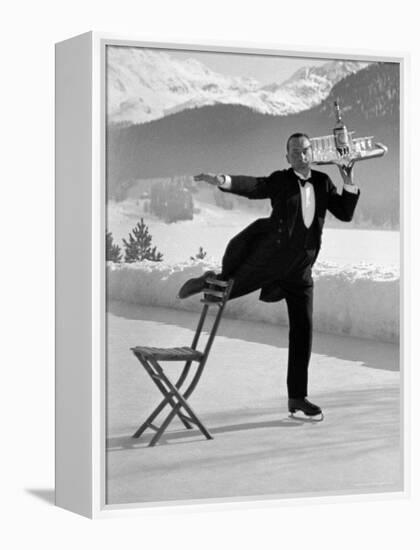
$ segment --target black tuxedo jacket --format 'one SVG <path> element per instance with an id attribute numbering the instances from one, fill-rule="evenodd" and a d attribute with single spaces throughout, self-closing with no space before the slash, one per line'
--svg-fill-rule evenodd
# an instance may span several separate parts
<path id="1" fill-rule="evenodd" d="M 233 238 L 228 245 L 223 261 L 223 275 L 230 276 L 251 251 L 253 246 L 257 246 L 261 236 L 270 233 L 276 232 L 278 246 L 286 248 L 295 226 L 297 216 L 301 214 L 301 198 L 298 179 L 292 168 L 273 172 L 269 177 L 231 176 L 231 190 L 220 190 L 253 199 L 270 199 L 272 207 L 272 212 L 269 218 L 258 219 Z M 345 190 L 340 195 L 328 175 L 312 169 L 311 181 L 313 185 L 315 197 L 315 212 L 314 217 L 315 231 L 317 238 L 317 249 L 314 262 L 321 246 L 322 232 L 327 211 L 331 212 L 335 217 L 343 221 L 351 221 L 361 192 L 351 194 Z M 266 293 L 263 288 L 261 295 L 263 301 Z"/>

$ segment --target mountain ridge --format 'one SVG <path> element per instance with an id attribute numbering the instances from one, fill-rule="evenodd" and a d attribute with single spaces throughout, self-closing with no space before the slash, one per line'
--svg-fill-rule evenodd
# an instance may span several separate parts
<path id="1" fill-rule="evenodd" d="M 389 222 L 394 227 L 398 224 L 399 208 L 399 119 L 398 64 L 372 65 L 338 82 L 333 88 L 328 98 L 319 105 L 303 112 L 281 117 L 257 113 L 246 107 L 237 105 L 223 105 L 207 106 L 174 114 L 162 119 L 128 127 L 109 126 L 108 131 L 108 165 L 107 180 L 109 196 L 121 196 L 121 189 L 137 179 L 143 179 L 206 172 L 222 172 L 235 174 L 266 175 L 277 169 L 286 168 L 285 150 L 287 137 L 295 131 L 303 131 L 312 136 L 323 135 L 330 132 L 335 122 L 332 100 L 339 98 L 343 107 L 344 119 L 349 129 L 356 131 L 356 135 L 374 135 L 376 140 L 388 146 L 389 152 L 385 157 L 357 164 L 355 170 L 358 181 L 362 182 L 362 197 L 358 209 L 366 219 L 373 219 L 379 226 Z M 336 167 L 325 166 L 319 169 L 328 173 L 336 182 L 340 180 Z"/>
<path id="2" fill-rule="evenodd" d="M 305 67 L 300 69 L 284 82 L 275 82 L 263 86 L 257 80 L 247 77 L 230 77 L 212 71 L 197 59 L 192 58 L 182 61 L 170 57 L 167 52 L 141 48 L 112 47 L 107 50 L 107 79 L 108 99 L 107 110 L 109 123 L 126 125 L 150 122 L 180 111 L 207 105 L 228 104 L 242 105 L 261 113 L 280 116 L 298 112 L 309 108 L 322 102 L 336 83 L 348 75 L 360 71 L 369 64 L 365 62 L 332 60 L 319 67 Z"/>

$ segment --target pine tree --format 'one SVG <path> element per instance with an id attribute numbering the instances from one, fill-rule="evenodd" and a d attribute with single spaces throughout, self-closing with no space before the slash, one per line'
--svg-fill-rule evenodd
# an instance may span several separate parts
<path id="1" fill-rule="evenodd" d="M 121 250 L 120 246 L 116 245 L 113 241 L 113 237 L 111 232 L 106 232 L 106 261 L 121 262 L 122 257 Z"/>
<path id="2" fill-rule="evenodd" d="M 143 217 L 141 220 L 133 229 L 129 236 L 129 241 L 123 239 L 125 250 L 125 261 L 129 263 L 146 260 L 159 262 L 163 260 L 163 255 L 157 251 L 156 246 L 151 248 L 152 239 L 147 226 L 144 222 Z"/>
<path id="3" fill-rule="evenodd" d="M 139 246 L 136 240 L 132 235 L 130 232 L 129 236 L 129 240 L 128 242 L 124 239 L 123 238 L 123 242 L 125 250 L 125 254 L 124 261 L 128 263 L 131 263 L 139 260 Z"/>

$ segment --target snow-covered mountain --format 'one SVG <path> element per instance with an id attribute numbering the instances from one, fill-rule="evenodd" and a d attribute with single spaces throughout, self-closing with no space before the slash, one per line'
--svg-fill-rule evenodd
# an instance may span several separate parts
<path id="1" fill-rule="evenodd" d="M 335 123 L 333 100 L 339 97 L 347 126 L 359 136 L 371 135 L 388 146 L 388 154 L 383 158 L 357 164 L 357 177 L 363 184 L 363 196 L 356 211 L 361 220 L 371 220 L 372 225 L 398 227 L 399 214 L 399 66 L 395 63 L 375 63 L 340 80 L 321 104 L 307 110 L 285 116 L 267 116 L 243 106 L 217 104 L 183 111 L 146 124 L 109 125 L 107 136 L 107 175 L 108 197 L 121 199 L 136 181 L 186 174 L 215 171 L 236 174 L 262 175 L 287 166 L 284 153 L 288 136 L 297 131 L 303 131 L 312 136 L 323 135 L 331 131 Z M 336 167 L 322 167 L 333 179 L 337 177 Z"/>
<path id="2" fill-rule="evenodd" d="M 369 63 L 346 61 L 330 61 L 319 67 L 306 67 L 299 69 L 288 81 L 262 86 L 256 79 L 240 77 L 229 77 L 212 71 L 196 59 L 191 58 L 183 61 L 174 58 L 166 51 L 153 49 L 118 47 L 109 47 L 107 54 L 107 75 L 108 119 L 109 123 L 139 124 L 158 119 L 177 112 L 206 105 L 229 104 L 246 106 L 257 112 L 278 116 L 296 113 L 320 104 L 328 95 L 334 85 L 343 78 L 364 68 Z"/>

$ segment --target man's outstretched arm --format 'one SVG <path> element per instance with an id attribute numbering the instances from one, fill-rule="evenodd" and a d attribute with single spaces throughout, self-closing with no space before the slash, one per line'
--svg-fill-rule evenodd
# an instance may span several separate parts
<path id="1" fill-rule="evenodd" d="M 194 181 L 202 181 L 216 186 L 226 188 L 224 189 L 229 189 L 230 187 L 231 180 L 230 176 L 220 174 L 206 173 L 202 173 L 194 176 Z"/>
<path id="2" fill-rule="evenodd" d="M 273 174 L 268 177 L 258 177 L 237 175 L 233 176 L 225 174 L 202 173 L 194 176 L 194 181 L 202 181 L 216 186 L 222 191 L 228 192 L 246 197 L 252 199 L 263 199 L 271 197 L 273 189 Z"/>

